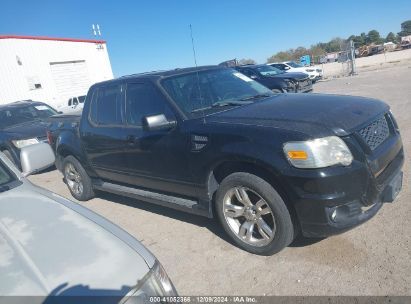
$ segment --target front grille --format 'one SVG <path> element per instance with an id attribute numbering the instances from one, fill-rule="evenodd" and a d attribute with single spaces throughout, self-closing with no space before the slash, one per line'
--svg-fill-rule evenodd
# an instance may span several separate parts
<path id="1" fill-rule="evenodd" d="M 388 124 L 386 119 L 384 115 L 378 119 L 359 131 L 359 133 L 362 138 L 372 151 L 373 150 L 374 150 L 389 137 L 390 132 Z"/>

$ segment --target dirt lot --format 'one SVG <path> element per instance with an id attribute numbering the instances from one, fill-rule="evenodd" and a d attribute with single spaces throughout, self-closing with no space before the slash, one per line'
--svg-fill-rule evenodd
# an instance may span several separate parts
<path id="1" fill-rule="evenodd" d="M 404 190 L 394 204 L 386 204 L 374 218 L 365 224 L 345 234 L 314 242 L 298 241 L 275 256 L 267 257 L 256 256 L 242 251 L 228 242 L 220 226 L 214 221 L 133 200 L 112 195 L 105 195 L 82 204 L 113 221 L 141 241 L 155 254 L 165 267 L 181 295 L 411 295 L 411 225 L 410 160 L 407 152 L 411 151 L 411 88 L 410 83 L 411 65 L 407 63 L 373 71 L 364 72 L 358 76 L 333 80 L 316 84 L 315 92 L 358 95 L 379 98 L 389 103 L 399 123 L 406 151 Z M 32 181 L 39 185 L 72 199 L 58 172 L 54 171 L 31 177 Z"/>

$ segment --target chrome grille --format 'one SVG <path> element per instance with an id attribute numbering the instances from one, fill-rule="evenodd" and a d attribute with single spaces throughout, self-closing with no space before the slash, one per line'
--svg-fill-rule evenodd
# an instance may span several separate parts
<path id="1" fill-rule="evenodd" d="M 371 150 L 374 150 L 389 137 L 390 130 L 386 119 L 384 115 L 369 125 L 359 131 L 360 135 Z"/>

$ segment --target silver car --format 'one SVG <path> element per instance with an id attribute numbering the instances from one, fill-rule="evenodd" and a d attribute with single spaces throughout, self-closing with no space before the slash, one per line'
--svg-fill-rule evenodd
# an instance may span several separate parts
<path id="1" fill-rule="evenodd" d="M 115 302 L 139 303 L 148 302 L 150 296 L 176 296 L 175 287 L 158 261 L 141 243 L 124 231 L 104 218 L 85 208 L 58 195 L 34 185 L 26 179 L 28 175 L 46 168 L 54 163 L 54 154 L 47 144 L 42 143 L 22 148 L 21 155 L 23 173 L 17 170 L 4 154 L 0 153 L 0 296 L 40 296 L 35 298 L 41 303 L 47 297 L 56 295 L 71 296 L 93 296 L 110 297 Z M 30 303 L 36 302 L 31 298 Z"/>

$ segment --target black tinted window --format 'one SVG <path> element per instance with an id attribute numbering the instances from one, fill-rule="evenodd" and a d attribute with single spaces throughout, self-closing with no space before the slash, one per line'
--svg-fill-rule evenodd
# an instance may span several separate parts
<path id="1" fill-rule="evenodd" d="M 121 97 L 121 85 L 112 85 L 110 86 L 97 88 L 99 89 L 93 93 L 93 98 L 90 115 L 92 121 L 100 125 L 118 125 L 122 124 Z"/>
<path id="2" fill-rule="evenodd" d="M 153 115 L 161 114 L 165 114 L 169 119 L 171 115 L 172 117 L 172 112 L 163 97 L 152 84 L 148 83 L 128 83 L 126 91 L 126 111 L 127 123 L 138 126 L 141 126 L 143 117 Z"/>

